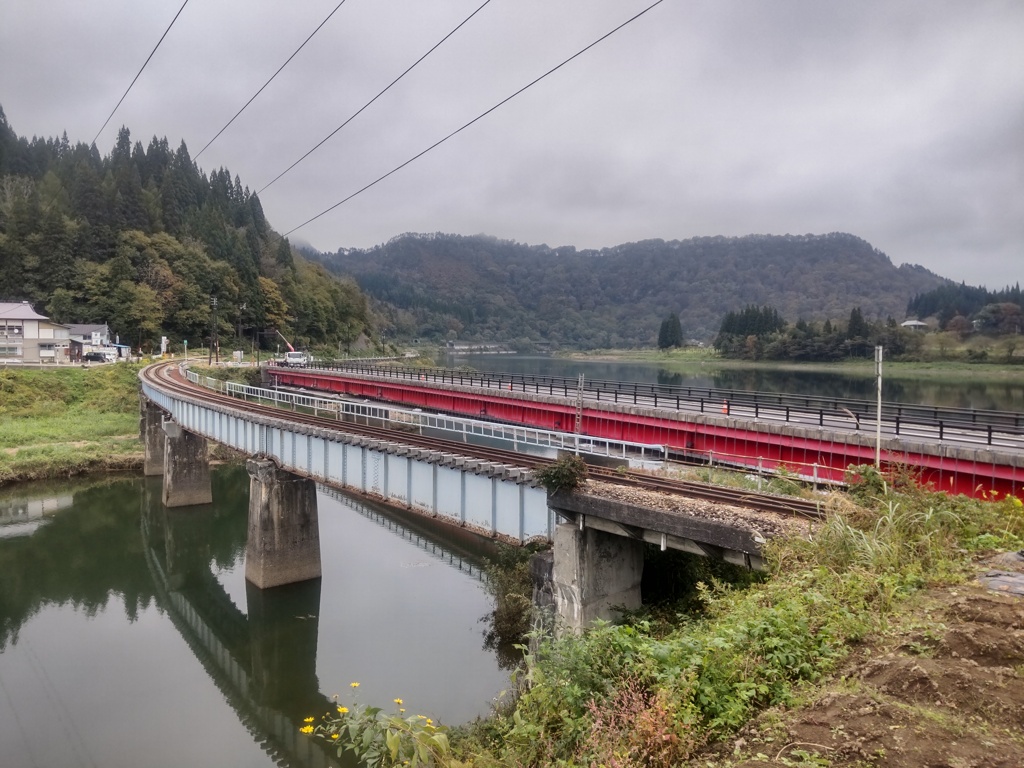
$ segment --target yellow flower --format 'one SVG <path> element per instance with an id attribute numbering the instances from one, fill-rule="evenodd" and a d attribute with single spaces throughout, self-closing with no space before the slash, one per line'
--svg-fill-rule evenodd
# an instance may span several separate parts
<path id="1" fill-rule="evenodd" d="M 423 720 L 427 720 L 426 716 L 421 715 L 417 715 L 417 718 Z"/>
<path id="2" fill-rule="evenodd" d="M 432 719 L 428 718 L 426 719 L 427 725 L 433 725 L 433 723 Z"/>
<path id="3" fill-rule="evenodd" d="M 331 735 L 331 737 L 334 741 L 335 740 L 339 738 L 339 734 L 337 733 L 335 733 Z"/>
<path id="4" fill-rule="evenodd" d="M 406 710 L 404 708 L 400 708 L 399 711 L 401 713 L 405 713 Z"/>
<path id="5" fill-rule="evenodd" d="M 348 713 L 348 708 L 343 706 L 338 706 L 337 709 L 338 713 L 343 714 Z"/>
<path id="6" fill-rule="evenodd" d="M 401 705 L 403 704 L 403 700 L 401 698 L 398 698 L 394 699 L 394 701 L 397 705 Z"/>
<path id="7" fill-rule="evenodd" d="M 358 682 L 354 682 L 350 683 L 350 685 L 351 688 L 358 688 L 360 685 L 360 683 Z"/>
<path id="8" fill-rule="evenodd" d="M 314 729 L 311 725 L 305 725 L 299 729 L 301 733 L 308 734 L 312 733 Z"/>
<path id="9" fill-rule="evenodd" d="M 314 719 L 311 715 L 310 717 L 306 717 L 303 722 L 307 723 L 311 723 L 315 720 Z"/>

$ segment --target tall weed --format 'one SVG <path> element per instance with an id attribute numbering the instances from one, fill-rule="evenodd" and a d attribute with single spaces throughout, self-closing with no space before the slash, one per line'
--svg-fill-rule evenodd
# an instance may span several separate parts
<path id="1" fill-rule="evenodd" d="M 860 493 L 861 505 L 842 495 L 829 501 L 829 517 L 806 535 L 770 543 L 765 552 L 772 577 L 741 591 L 702 585 L 699 592 L 704 612 L 655 635 L 643 620 L 628 626 L 597 625 L 581 635 L 539 640 L 535 652 L 526 656 L 525 687 L 514 710 L 494 716 L 489 745 L 474 744 L 484 754 L 481 764 L 650 766 L 681 763 L 700 745 L 733 733 L 761 708 L 791 702 L 801 687 L 817 682 L 832 672 L 857 640 L 886 626 L 906 595 L 925 584 L 960 580 L 969 568 L 971 551 L 981 548 L 1019 548 L 1024 540 L 1024 511 L 1019 498 L 990 503 L 932 493 L 901 482 L 871 477 L 871 486 Z"/>

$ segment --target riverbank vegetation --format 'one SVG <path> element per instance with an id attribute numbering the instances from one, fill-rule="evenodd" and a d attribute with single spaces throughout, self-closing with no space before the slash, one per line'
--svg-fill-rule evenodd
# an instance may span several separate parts
<path id="1" fill-rule="evenodd" d="M 0 369 L 0 485 L 34 479 L 64 477 L 90 471 L 140 468 L 143 456 L 138 424 L 138 366 L 126 363 L 87 368 L 70 367 L 55 369 L 30 370 Z"/>
<path id="2" fill-rule="evenodd" d="M 737 766 L 763 763 L 816 766 L 917 765 L 897 758 L 891 746 L 892 722 L 880 715 L 879 728 L 891 735 L 874 748 L 848 744 L 842 737 L 847 721 L 824 722 L 847 751 L 828 744 L 784 742 L 785 724 L 824 700 L 875 698 L 875 708 L 904 706 L 900 730 L 917 728 L 923 741 L 940 743 L 955 757 L 954 733 L 964 744 L 983 740 L 1012 761 L 1024 757 L 1024 741 L 1015 725 L 1022 696 L 981 727 L 972 713 L 947 704 L 945 688 L 967 684 L 963 678 L 931 681 L 935 689 L 923 700 L 902 704 L 899 696 L 836 674 L 867 651 L 909 644 L 920 656 L 932 655 L 945 628 L 919 613 L 924 598 L 952 585 L 965 589 L 983 555 L 1024 546 L 1024 515 L 1019 498 L 986 503 L 924 491 L 868 473 L 852 494 L 831 497 L 829 518 L 809 536 L 774 542 L 769 547 L 770 578 L 742 589 L 711 580 L 699 587 L 699 612 L 680 616 L 670 628 L 641 619 L 621 625 L 601 624 L 581 635 L 539 639 L 527 655 L 516 696 L 487 721 L 454 733 L 455 752 L 466 765 L 661 766 L 668 765 Z M 1004 685 L 1024 689 L 1024 669 L 1009 645 Z M 985 732 L 972 739 L 965 732 L 981 728 Z M 962 664 L 961 674 L 969 678 L 973 668 Z"/>
<path id="3" fill-rule="evenodd" d="M 1024 320 L 1019 304 L 1006 302 L 984 306 L 969 319 L 958 315 L 945 324 L 941 333 L 931 334 L 925 322 L 910 328 L 899 325 L 891 315 L 886 321 L 867 321 L 859 307 L 853 307 L 845 323 L 811 322 L 799 319 L 793 324 L 787 323 L 773 306 L 751 306 L 727 313 L 714 342 L 714 348 L 722 357 L 745 360 L 783 360 L 799 362 L 833 362 L 848 359 L 870 359 L 876 346 L 884 347 L 887 359 L 917 361 L 961 359 L 970 362 L 998 361 L 1007 364 L 1024 364 L 1024 348 L 1020 335 Z"/>
<path id="4" fill-rule="evenodd" d="M 885 378 L 964 380 L 1018 380 L 1021 374 L 1020 366 L 1024 359 L 1024 348 L 1014 350 L 1013 363 L 1006 361 L 1004 346 L 1001 352 L 997 341 L 980 337 L 959 341 L 946 333 L 923 334 L 920 360 L 891 359 L 886 355 L 884 362 Z M 684 347 L 670 350 L 641 349 L 599 350 L 566 353 L 565 357 L 589 361 L 656 364 L 668 373 L 712 375 L 715 371 L 743 370 L 792 371 L 838 373 L 851 377 L 874 378 L 874 360 L 866 358 L 849 358 L 832 361 L 751 360 L 725 357 L 711 347 Z"/>

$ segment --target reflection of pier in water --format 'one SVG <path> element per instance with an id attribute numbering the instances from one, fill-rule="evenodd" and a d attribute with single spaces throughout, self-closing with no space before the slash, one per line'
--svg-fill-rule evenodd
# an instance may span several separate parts
<path id="1" fill-rule="evenodd" d="M 153 496 L 154 490 L 148 486 L 142 501 L 141 531 L 146 562 L 152 575 L 158 601 L 199 662 L 259 746 L 277 765 L 298 768 L 324 768 L 340 764 L 328 743 L 299 733 L 303 717 L 332 711 L 337 704 L 319 691 L 316 667 L 321 585 L 318 579 L 262 591 L 246 582 L 246 613 L 236 605 L 210 569 L 210 561 L 201 548 L 184 543 L 204 537 L 203 526 L 211 517 L 208 507 L 166 509 Z M 323 486 L 317 491 L 362 515 L 452 567 L 478 580 L 485 579 L 479 561 L 490 552 L 489 543 L 466 531 L 446 528 L 443 538 L 432 530 L 432 522 L 419 515 L 364 502 Z"/>
<path id="2" fill-rule="evenodd" d="M 247 615 L 238 608 L 210 570 L 209 563 L 197 558 L 187 562 L 175 540 L 187 537 L 194 520 L 188 510 L 169 510 L 152 502 L 149 491 L 144 495 L 141 525 L 145 557 L 153 577 L 158 600 L 197 659 L 257 743 L 279 767 L 324 768 L 338 764 L 333 748 L 324 741 L 299 733 L 303 715 L 330 712 L 336 704 L 320 692 L 316 672 L 318 618 L 320 607 L 320 579 L 264 591 L 246 585 Z M 201 516 L 205 510 L 198 509 L 194 515 Z"/>

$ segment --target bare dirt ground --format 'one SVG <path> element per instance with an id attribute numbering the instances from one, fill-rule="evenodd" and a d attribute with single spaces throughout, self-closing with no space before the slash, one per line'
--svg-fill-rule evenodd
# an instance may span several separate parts
<path id="1" fill-rule="evenodd" d="M 925 768 L 1021 768 L 1024 764 L 1024 594 L 1015 594 L 1024 588 L 1024 557 L 1010 554 L 979 566 L 981 580 L 960 586 L 928 590 L 916 596 L 914 610 L 901 625 L 855 649 L 833 683 L 799 708 L 766 712 L 736 737 L 693 764 L 745 768 L 769 765 L 802 766 Z"/>

